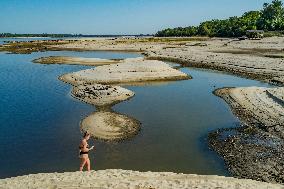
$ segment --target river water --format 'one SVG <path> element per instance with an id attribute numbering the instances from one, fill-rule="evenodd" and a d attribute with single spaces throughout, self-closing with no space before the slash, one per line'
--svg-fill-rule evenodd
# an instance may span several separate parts
<path id="1" fill-rule="evenodd" d="M 137 86 L 125 86 L 129 89 L 133 90 L 136 95 L 128 101 L 113 106 L 114 111 L 131 116 L 142 123 L 140 133 L 133 138 L 121 142 L 113 143 L 97 141 L 92 139 L 89 144 L 96 144 L 96 151 L 90 154 L 93 169 L 100 169 L 115 168 L 145 171 L 170 171 L 188 173 L 204 174 L 229 175 L 222 159 L 214 152 L 209 149 L 207 143 L 207 136 L 209 132 L 219 128 L 234 127 L 238 125 L 239 121 L 232 113 L 224 101 L 211 93 L 214 89 L 227 86 L 267 86 L 269 85 L 258 81 L 250 80 L 218 72 L 189 68 L 181 68 L 180 70 L 194 77 L 190 80 Z M 57 79 L 61 74 L 89 68 L 88 66 L 65 65 L 51 65 L 33 64 L 32 60 L 43 56 L 60 55 L 105 58 L 122 58 L 137 57 L 142 55 L 132 53 L 112 52 L 70 52 L 63 51 L 59 52 L 41 52 L 25 55 L 0 53 L 0 105 L 0 166 L 0 178 L 40 172 L 54 172 L 77 171 L 79 167 L 78 148 L 81 137 L 79 126 L 82 119 L 95 111 L 95 107 L 81 102 L 72 98 L 70 94 L 71 87 Z"/>

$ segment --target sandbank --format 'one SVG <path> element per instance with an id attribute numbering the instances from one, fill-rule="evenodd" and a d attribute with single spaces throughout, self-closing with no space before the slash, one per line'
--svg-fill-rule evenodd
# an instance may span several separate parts
<path id="1" fill-rule="evenodd" d="M 250 87 L 242 87 L 240 88 L 225 88 L 215 91 L 215 94 L 223 98 L 232 108 L 235 112 L 242 120 L 248 124 L 255 125 L 265 130 L 278 135 L 284 139 L 284 99 L 283 101 L 284 93 L 284 87 L 272 88 Z"/>
<path id="2" fill-rule="evenodd" d="M 161 61 L 153 60 L 146 60 L 142 58 L 133 58 L 129 59 L 125 59 L 123 63 L 109 65 L 99 66 L 92 69 L 88 69 L 76 72 L 66 74 L 60 77 L 62 81 L 75 85 L 79 83 L 88 83 L 90 84 L 95 83 L 106 84 L 129 83 L 134 82 L 157 81 L 161 81 L 182 80 L 191 78 L 186 74 L 182 72 L 172 68 L 167 64 Z"/>
<path id="3" fill-rule="evenodd" d="M 110 141 L 126 139 L 131 137 L 137 134 L 140 129 L 140 125 L 139 121 L 135 120 L 135 119 L 125 115 L 114 112 L 103 111 L 99 111 L 93 113 L 87 117 L 82 120 L 81 124 L 81 128 L 83 131 L 87 131 L 89 133 L 94 137 L 98 139 L 106 140 Z"/>

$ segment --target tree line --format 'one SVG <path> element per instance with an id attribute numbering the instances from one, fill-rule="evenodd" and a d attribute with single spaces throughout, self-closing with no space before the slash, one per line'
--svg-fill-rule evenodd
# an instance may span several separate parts
<path id="1" fill-rule="evenodd" d="M 131 34 L 130 35 L 124 34 L 119 35 L 117 34 L 108 34 L 104 35 L 86 34 L 49 34 L 45 33 L 41 34 L 26 34 L 8 33 L 0 33 L 0 38 L 4 38 L 11 37 L 9 38 L 16 37 L 45 37 L 56 38 L 73 37 L 130 37 L 128 36 L 136 37 L 153 36 L 149 34 L 139 34 L 135 35 Z"/>
<path id="2" fill-rule="evenodd" d="M 48 37 L 55 38 L 70 37 L 78 37 L 82 35 L 80 34 L 74 34 L 76 35 L 72 34 L 49 34 L 45 33 L 41 34 L 24 34 L 8 33 L 0 33 L 0 38 L 7 37 Z"/>
<path id="3" fill-rule="evenodd" d="M 247 30 L 254 30 L 275 31 L 283 33 L 284 29 L 284 12 L 283 3 L 279 0 L 273 0 L 272 3 L 264 3 L 262 10 L 258 11 L 250 11 L 245 13 L 239 17 L 235 16 L 227 19 L 222 20 L 216 19 L 209 21 L 202 22 L 199 26 L 180 27 L 176 28 L 170 28 L 159 31 L 154 36 L 161 37 L 170 37 L 177 36 L 175 37 L 198 36 L 221 37 L 239 37 L 245 35 Z"/>

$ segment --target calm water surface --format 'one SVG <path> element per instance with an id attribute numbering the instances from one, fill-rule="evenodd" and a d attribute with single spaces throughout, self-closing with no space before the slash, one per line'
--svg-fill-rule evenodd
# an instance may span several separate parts
<path id="1" fill-rule="evenodd" d="M 267 84 L 217 72 L 187 68 L 183 68 L 180 70 L 193 76 L 192 80 L 181 81 L 142 86 L 126 86 L 137 94 L 134 98 L 113 107 L 114 111 L 134 117 L 142 123 L 142 128 L 140 133 L 132 139 L 117 143 L 107 143 L 93 140 L 89 143 L 95 143 L 97 149 L 95 153 L 90 154 L 94 169 L 118 168 L 145 171 L 171 171 L 188 173 L 207 174 L 228 175 L 223 162 L 216 154 L 208 148 L 206 139 L 208 132 L 219 128 L 236 126 L 239 122 L 232 114 L 226 104 L 220 99 L 211 93 L 216 88 L 228 86 L 268 86 Z M 107 52 L 64 52 L 42 52 L 29 55 L 20 55 L 0 53 L 0 105 L 0 149 L 0 178 L 39 172 L 55 172 L 74 171 L 78 170 L 79 162 L 77 155 L 81 134 L 79 128 L 80 121 L 96 109 L 92 106 L 81 102 L 70 97 L 70 86 L 56 79 L 62 74 L 88 68 L 87 66 L 62 65 L 48 65 L 34 64 L 30 61 L 41 56 L 61 55 L 106 58 L 123 58 L 140 56 L 139 54 Z"/>

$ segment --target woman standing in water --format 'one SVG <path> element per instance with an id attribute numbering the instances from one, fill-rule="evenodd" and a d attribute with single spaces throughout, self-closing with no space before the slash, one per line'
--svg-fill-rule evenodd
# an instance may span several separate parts
<path id="1" fill-rule="evenodd" d="M 95 148 L 93 147 L 95 146 L 93 146 L 89 148 L 89 146 L 87 142 L 89 140 L 90 136 L 90 134 L 86 132 L 85 132 L 82 140 L 79 146 L 80 152 L 79 150 L 80 155 L 81 156 L 79 156 L 81 160 L 80 167 L 80 171 L 82 171 L 85 165 L 87 166 L 87 170 L 90 171 L 91 166 L 90 161 L 88 154 L 89 151 Z"/>

